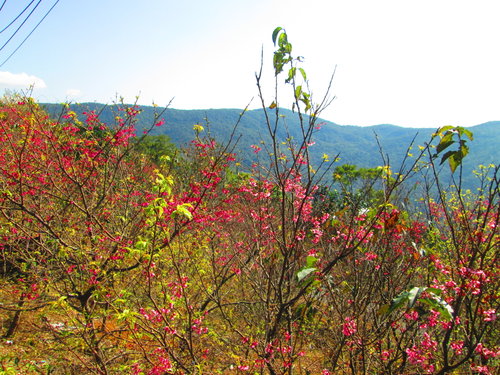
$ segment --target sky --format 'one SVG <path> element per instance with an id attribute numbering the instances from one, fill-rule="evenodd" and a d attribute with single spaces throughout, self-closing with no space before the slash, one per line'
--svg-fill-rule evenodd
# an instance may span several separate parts
<path id="1" fill-rule="evenodd" d="M 179 109 L 236 108 L 260 106 L 254 73 L 264 66 L 262 81 L 266 106 L 273 101 L 274 88 L 272 31 L 278 26 L 285 28 L 295 56 L 303 56 L 310 87 L 317 102 L 322 98 L 334 72 L 330 96 L 335 99 L 321 114 L 322 118 L 343 125 L 360 125 L 391 124 L 408 127 L 471 126 L 500 119 L 500 30 L 498 26 L 499 0 L 300 0 L 58 0 L 0 0 L 0 28 L 4 29 L 31 1 L 31 7 L 11 26 L 0 33 L 0 91 L 5 92 L 26 92 L 34 84 L 31 95 L 41 102 L 88 102 L 111 103 L 122 98 L 128 103 L 167 105 Z M 290 102 L 290 88 L 280 84 L 278 104 L 287 107 Z M 54 4 L 54 8 L 18 50 L 10 56 Z M 7 43 L 13 33 L 38 2 L 38 6 L 16 35 Z"/>

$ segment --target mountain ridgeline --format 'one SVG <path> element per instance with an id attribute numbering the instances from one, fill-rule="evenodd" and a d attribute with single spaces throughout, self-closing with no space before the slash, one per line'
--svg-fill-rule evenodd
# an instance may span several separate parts
<path id="1" fill-rule="evenodd" d="M 317 124 L 322 125 L 313 138 L 315 143 L 310 149 L 313 164 L 319 164 L 324 153 L 332 158 L 338 155 L 340 159 L 337 165 L 352 164 L 365 168 L 380 166 L 384 164 L 382 156 L 389 161 L 392 169 L 397 171 L 407 153 L 418 155 L 418 146 L 427 143 L 436 129 L 422 128 L 407 128 L 386 124 L 365 127 L 344 125 L 339 125 L 318 118 Z M 256 156 L 250 145 L 263 146 L 268 138 L 266 122 L 263 109 L 247 110 L 241 118 L 242 109 L 179 110 L 169 108 L 160 116 L 166 121 L 163 126 L 153 128 L 151 135 L 165 134 L 179 147 L 186 145 L 194 138 L 193 124 L 202 124 L 218 142 L 227 142 L 236 124 L 238 123 L 235 135 L 239 140 L 235 151 L 244 162 L 251 162 Z M 474 133 L 474 140 L 468 143 L 470 151 L 463 163 L 463 187 L 472 189 L 476 187 L 475 178 L 472 172 L 479 165 L 498 164 L 500 157 L 500 121 L 493 121 L 468 128 Z M 70 109 L 78 114 L 88 111 L 99 113 L 101 121 L 109 125 L 114 124 L 116 115 L 120 113 L 117 105 L 105 105 L 97 103 L 71 104 Z M 280 119 L 283 123 L 282 129 L 286 128 L 292 137 L 299 138 L 300 130 L 298 115 L 289 110 L 279 109 Z M 159 109 L 151 106 L 138 106 L 140 110 L 137 126 L 137 134 L 152 126 Z M 59 104 L 42 104 L 52 117 L 57 117 L 64 108 Z M 449 175 L 448 164 L 443 164 L 442 173 Z M 284 141 L 287 134 L 283 130 L 277 134 Z M 407 150 L 413 141 L 412 151 Z M 275 110 L 268 110 L 272 116 Z M 407 159 L 407 164 L 411 163 L 411 159 Z"/>

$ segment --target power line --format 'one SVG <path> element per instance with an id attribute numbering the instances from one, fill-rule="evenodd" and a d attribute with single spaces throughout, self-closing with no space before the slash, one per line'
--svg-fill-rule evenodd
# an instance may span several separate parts
<path id="1" fill-rule="evenodd" d="M 59 2 L 61 0 L 56 0 L 56 1 L 52 6 L 45 14 L 42 18 L 35 26 L 31 31 L 24 39 L 14 51 L 0 64 L 1 68 L 6 62 L 10 60 L 10 59 L 21 47 L 32 34 L 45 19 L 55 7 Z M 35 7 L 42 1 L 40 0 L 38 4 Z M 4 45 L 0 50 L 3 49 Z M 31 14 L 31 12 L 29 16 L 28 14 L 28 18 Z M 3 2 L 5 3 L 6 0 Z M 34 0 L 32 0 L 33 3 Z M 16 32 L 18 31 L 17 29 Z"/>
<path id="2" fill-rule="evenodd" d="M 1 33 L 3 32 L 11 26 L 28 8 L 32 5 L 35 0 L 32 0 L 13 20 L 3 29 L 0 32 Z M 6 2 L 6 0 L 4 0 L 4 3 L 2 4 L 2 8 L 0 8 L 0 10 L 2 9 Z"/>
<path id="3" fill-rule="evenodd" d="M 30 17 L 39 5 L 40 4 L 42 0 L 39 0 L 38 2 L 28 15 L 15 31 L 10 37 L 3 45 L 4 46 L 0 47 L 0 51 L 4 49 L 4 48 L 12 39 L 22 27 L 25 23 Z"/>
<path id="4" fill-rule="evenodd" d="M 1 6 L 0 7 L 0 11 L 1 11 L 6 3 L 7 0 L 4 0 Z"/>

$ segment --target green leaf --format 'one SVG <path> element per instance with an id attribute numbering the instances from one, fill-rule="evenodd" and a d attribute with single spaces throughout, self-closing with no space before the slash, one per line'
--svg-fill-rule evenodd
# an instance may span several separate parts
<path id="1" fill-rule="evenodd" d="M 0 190 L 0 194 L 4 194 L 8 196 L 8 197 L 12 197 L 14 195 L 8 190 L 2 190 L 1 192 Z"/>
<path id="2" fill-rule="evenodd" d="M 447 131 L 454 128 L 454 126 L 450 125 L 446 126 L 444 126 L 439 128 L 435 134 L 440 136 Z"/>
<path id="3" fill-rule="evenodd" d="M 405 292 L 402 292 L 392 300 L 390 305 L 386 313 L 390 313 L 398 309 L 406 303 L 408 302 L 409 298 L 409 292 L 407 291 L 403 291 Z"/>
<path id="4" fill-rule="evenodd" d="M 451 151 L 444 155 L 443 158 L 446 157 L 448 158 L 450 167 L 452 173 L 455 172 L 456 168 L 462 163 L 463 159 L 469 152 L 469 148 L 465 145 L 465 141 L 463 140 L 462 139 L 461 144 L 459 150 L 452 152 Z M 443 160 L 441 163 L 442 164 Z"/>
<path id="5" fill-rule="evenodd" d="M 53 302 L 52 303 L 52 307 L 57 308 L 61 308 L 62 305 L 66 302 L 67 298 L 67 296 L 61 296 L 59 299 Z"/>
<path id="6" fill-rule="evenodd" d="M 460 143 L 461 145 L 459 151 L 460 149 L 460 154 L 462 159 L 469 153 L 469 149 L 464 140 L 463 139 Z"/>
<path id="7" fill-rule="evenodd" d="M 379 313 L 390 313 L 404 305 L 406 302 L 408 308 L 412 308 L 417 301 L 426 304 L 435 310 L 440 312 L 443 317 L 448 320 L 451 320 L 453 315 L 453 308 L 441 297 L 442 291 L 436 288 L 416 287 L 401 293 L 394 299 L 389 307 L 385 305 L 379 309 Z M 430 297 L 420 298 L 420 296 L 424 291 L 429 293 Z"/>
<path id="8" fill-rule="evenodd" d="M 449 151 L 445 153 L 442 158 L 440 164 L 441 165 L 449 158 L 457 152 L 455 151 Z"/>
<path id="9" fill-rule="evenodd" d="M 453 138 L 458 138 L 459 144 L 458 150 L 446 152 L 442 157 L 440 165 L 441 163 L 442 165 L 447 159 L 452 173 L 460 166 L 463 160 L 469 154 L 469 149 L 466 144 L 466 140 L 461 138 L 464 136 L 468 138 L 471 142 L 473 139 L 473 133 L 467 129 L 459 126 L 455 127 L 451 126 L 446 126 L 439 129 L 438 130 L 435 135 L 442 137 L 436 148 L 436 154 L 432 155 L 434 159 L 443 151 L 456 142 Z"/>
<path id="10" fill-rule="evenodd" d="M 117 313 L 115 317 L 119 320 L 124 320 L 137 317 L 141 315 L 137 313 L 128 309 L 124 309 L 121 313 Z"/>
<path id="11" fill-rule="evenodd" d="M 302 86 L 300 85 L 296 87 L 295 92 L 295 98 L 298 99 L 300 98 L 302 91 Z"/>
<path id="12" fill-rule="evenodd" d="M 464 133 L 468 138 L 471 142 L 472 141 L 474 140 L 473 133 L 470 131 L 466 129 L 464 129 Z"/>
<path id="13" fill-rule="evenodd" d="M 428 286 L 425 290 L 425 291 L 433 294 L 437 296 L 441 296 L 442 294 L 442 290 L 440 289 L 429 287 Z"/>
<path id="14" fill-rule="evenodd" d="M 307 92 L 302 92 L 302 96 L 300 99 L 300 100 L 305 106 L 305 110 L 306 112 L 310 110 L 311 109 L 310 94 L 306 93 Z"/>
<path id="15" fill-rule="evenodd" d="M 285 62 L 281 53 L 277 52 L 275 52 L 273 59 L 273 65 L 275 70 L 275 74 L 276 76 L 280 73 L 282 72 Z"/>
<path id="16" fill-rule="evenodd" d="M 294 67 L 293 66 L 290 70 L 289 68 L 288 77 L 285 82 L 288 83 L 292 81 L 295 77 L 296 73 L 296 68 Z"/>
<path id="17" fill-rule="evenodd" d="M 292 50 L 292 44 L 288 42 L 286 42 L 283 46 L 284 50 L 287 54 L 291 54 Z M 288 61 L 291 61 L 291 59 L 288 59 Z"/>
<path id="18" fill-rule="evenodd" d="M 307 78 L 305 70 L 303 68 L 299 68 L 299 70 L 305 82 L 306 80 L 307 82 Z"/>
<path id="19" fill-rule="evenodd" d="M 172 214 L 173 216 L 178 215 L 186 217 L 188 220 L 192 220 L 193 219 L 193 215 L 192 214 L 188 209 L 188 208 L 192 208 L 192 205 L 188 203 L 183 203 L 185 204 L 177 205 L 176 209 Z"/>
<path id="20" fill-rule="evenodd" d="M 461 163 L 461 156 L 460 156 L 458 151 L 454 152 L 453 153 L 448 159 L 450 168 L 452 173 L 454 173 L 456 169 Z"/>
<path id="21" fill-rule="evenodd" d="M 466 135 L 469 140 L 472 141 L 473 141 L 473 133 L 469 130 L 465 128 L 461 127 L 457 127 L 458 132 L 460 136 Z"/>
<path id="22" fill-rule="evenodd" d="M 438 145 L 437 144 L 436 152 L 439 153 L 446 149 L 447 148 L 455 142 L 453 139 L 453 133 L 449 132 L 443 137 Z"/>
<path id="23" fill-rule="evenodd" d="M 297 278 L 300 283 L 302 281 L 309 276 L 317 270 L 315 267 L 306 267 L 302 269 L 297 273 Z"/>
<path id="24" fill-rule="evenodd" d="M 276 47 L 276 42 L 278 34 L 284 29 L 281 27 L 276 27 L 273 32 L 272 37 L 273 43 Z"/>
<path id="25" fill-rule="evenodd" d="M 453 316 L 453 310 L 451 306 L 445 301 L 443 299 L 431 294 L 431 297 L 427 298 L 423 298 L 419 299 L 419 301 L 426 304 L 432 308 L 433 309 L 439 312 L 443 318 L 449 321 L 452 320 Z"/>
<path id="26" fill-rule="evenodd" d="M 408 306 L 409 308 L 413 307 L 416 302 L 418 297 L 420 296 L 422 292 L 426 290 L 426 288 L 418 287 L 414 287 L 409 291 L 408 302 Z"/>
<path id="27" fill-rule="evenodd" d="M 136 242 L 135 247 L 138 250 L 143 250 L 147 248 L 148 244 L 148 242 L 143 240 L 140 240 Z"/>
<path id="28" fill-rule="evenodd" d="M 286 48 L 288 44 L 289 44 L 287 40 L 287 36 L 286 32 L 284 32 L 279 35 L 278 42 L 279 47 L 287 49 Z"/>
<path id="29" fill-rule="evenodd" d="M 397 296 L 393 299 L 387 313 L 390 313 L 401 307 L 406 303 L 408 308 L 412 308 L 420 295 L 426 288 L 420 287 L 414 287 L 408 291 L 403 291 Z"/>
<path id="30" fill-rule="evenodd" d="M 315 266 L 318 260 L 316 257 L 312 256 L 307 256 L 306 261 L 306 266 L 309 268 Z"/>

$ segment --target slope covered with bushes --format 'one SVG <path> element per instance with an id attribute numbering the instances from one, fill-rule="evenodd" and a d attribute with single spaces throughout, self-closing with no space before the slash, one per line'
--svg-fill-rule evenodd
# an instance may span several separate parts
<path id="1" fill-rule="evenodd" d="M 323 107 L 312 103 L 302 81 L 306 79 L 284 31 L 278 28 L 272 36 L 277 45 L 274 61 L 276 75 L 286 74 L 299 115 L 293 137 L 283 126 L 280 115 L 262 96 L 268 142 L 252 146 L 258 160 L 242 174 L 234 150 L 237 135 L 219 144 L 201 124 L 193 123 L 191 143 L 177 150 L 166 146 L 163 156 L 140 146 L 145 130 L 135 131 L 138 107 L 121 107 L 112 124 L 104 124 L 94 111 L 80 117 L 68 107 L 56 121 L 31 99 L 18 96 L 2 98 L 0 105 L 0 249 L 1 253 L 0 316 L 3 339 L 0 348 L 0 368 L 4 373 L 99 374 L 402 374 L 493 373 L 498 364 L 498 310 L 499 166 L 492 166 L 488 178 L 479 176 L 481 190 L 478 194 L 442 190 L 437 169 L 441 159 L 457 173 L 470 145 L 471 132 L 460 127 L 441 129 L 397 169 L 386 163 L 377 169 L 358 171 L 350 166 L 336 170 L 344 196 L 335 197 L 321 181 L 336 167 L 334 155 L 323 154 L 313 165 L 309 150 L 318 134 L 317 118 Z M 417 212 L 405 197 L 405 180 L 417 174 L 437 189 L 438 199 L 423 195 Z M 361 189 L 374 195 L 370 201 L 347 193 Z M 153 118 L 150 129 L 163 126 L 159 112 Z M 257 76 L 259 91 L 263 84 Z"/>

